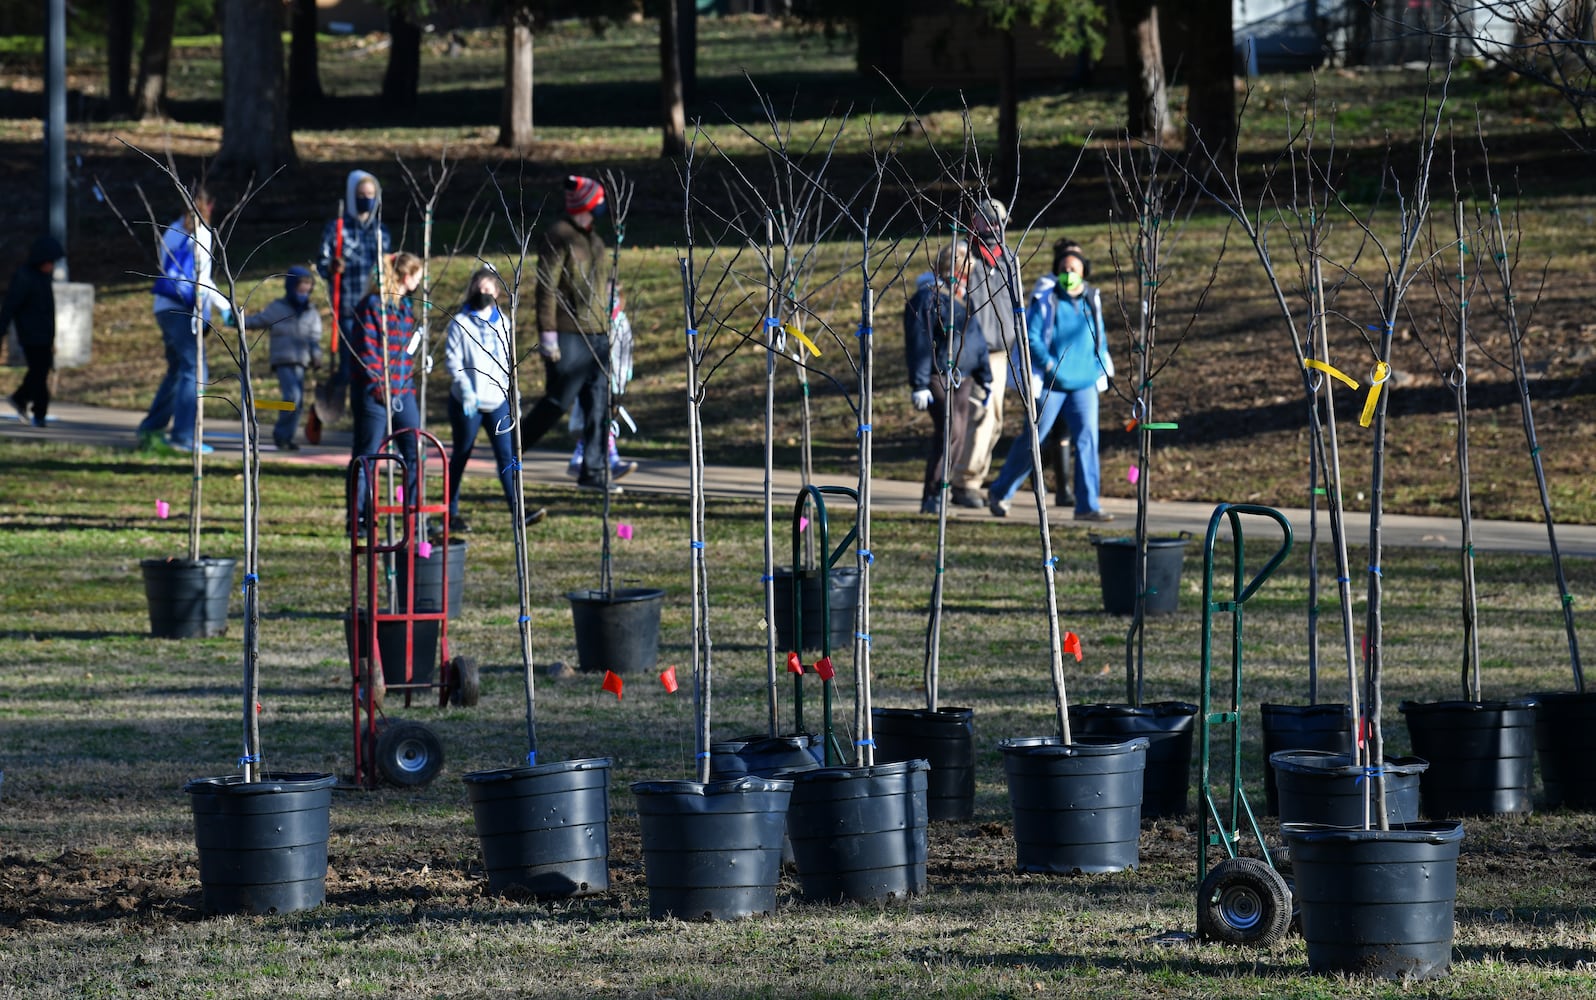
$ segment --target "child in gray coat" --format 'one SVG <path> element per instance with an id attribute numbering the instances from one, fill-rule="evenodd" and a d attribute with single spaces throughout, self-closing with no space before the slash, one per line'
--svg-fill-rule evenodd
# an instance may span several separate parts
<path id="1" fill-rule="evenodd" d="M 285 294 L 245 320 L 245 329 L 269 329 L 269 363 L 277 374 L 283 400 L 294 404 L 294 409 L 282 412 L 278 418 L 272 434 L 278 450 L 295 451 L 300 447 L 294 442 L 304 401 L 304 380 L 307 369 L 319 368 L 321 361 L 321 321 L 319 312 L 309 304 L 315 281 L 311 272 L 303 267 L 296 266 L 289 269 L 285 278 Z"/>

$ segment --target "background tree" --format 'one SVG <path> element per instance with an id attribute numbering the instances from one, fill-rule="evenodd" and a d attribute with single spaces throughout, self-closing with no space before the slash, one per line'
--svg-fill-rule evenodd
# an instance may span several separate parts
<path id="1" fill-rule="evenodd" d="M 1161 146 L 1176 138 L 1169 115 L 1157 3 L 1152 0 L 1120 0 L 1121 35 L 1127 70 L 1127 129 L 1130 135 Z"/>
<path id="2" fill-rule="evenodd" d="M 292 111 L 306 111 L 312 103 L 322 99 L 324 94 L 319 77 L 319 64 L 317 34 L 317 0 L 292 0 L 290 56 L 289 54 L 289 103 Z"/>
<path id="3" fill-rule="evenodd" d="M 1203 146 L 1222 169 L 1234 155 L 1236 116 L 1232 14 L 1232 0 L 1189 0 L 1183 7 L 1182 36 L 1185 41 L 1185 71 L 1188 95 L 1186 114 L 1186 141 L 1188 151 Z"/>
<path id="4" fill-rule="evenodd" d="M 685 105 L 696 102 L 697 88 L 697 40 L 698 18 L 697 0 L 678 0 L 676 5 L 678 13 L 677 44 L 683 98 Z"/>
<path id="5" fill-rule="evenodd" d="M 296 158 L 287 119 L 287 103 L 281 34 L 285 15 L 282 0 L 220 0 L 218 7 L 221 18 L 223 74 L 223 141 L 212 170 L 250 175 L 263 180 L 281 166 L 295 164 Z"/>
<path id="6" fill-rule="evenodd" d="M 389 56 L 383 80 L 381 95 L 385 106 L 403 110 L 413 109 L 417 104 L 419 92 L 422 30 L 419 20 L 431 11 L 427 0 L 389 0 L 387 6 L 390 41 Z"/>
<path id="7" fill-rule="evenodd" d="M 146 23 L 140 58 L 138 80 L 134 97 L 134 115 L 141 120 L 165 116 L 166 94 L 177 0 L 148 0 Z"/>
<path id="8" fill-rule="evenodd" d="M 684 155 L 686 151 L 683 74 L 681 46 L 678 34 L 679 18 L 679 6 L 694 7 L 697 0 L 659 0 L 662 126 L 662 157 L 676 157 Z"/>
<path id="9" fill-rule="evenodd" d="M 108 112 L 112 118 L 125 117 L 131 110 L 132 59 L 134 43 L 135 15 L 134 4 L 125 0 L 110 0 L 107 6 L 106 35 L 107 55 L 107 82 Z"/>
<path id="10" fill-rule="evenodd" d="M 534 66 L 533 35 L 534 17 L 530 8 L 522 4 L 511 3 L 504 6 L 505 30 L 505 79 L 502 93 L 500 129 L 497 146 L 520 150 L 530 147 L 533 137 L 533 98 Z"/>

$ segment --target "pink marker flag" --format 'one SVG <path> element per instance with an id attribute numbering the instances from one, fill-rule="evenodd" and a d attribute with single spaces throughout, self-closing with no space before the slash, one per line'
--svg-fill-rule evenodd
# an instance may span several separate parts
<path id="1" fill-rule="evenodd" d="M 424 540 L 418 542 L 416 547 L 417 551 L 417 556 L 422 559 L 430 558 L 432 551 L 432 545 L 428 542 Z"/>
<path id="2" fill-rule="evenodd" d="M 1139 467 L 1133 464 L 1128 468 L 1127 475 L 1127 479 L 1130 484 L 1136 484 L 1139 480 Z"/>
<path id="3" fill-rule="evenodd" d="M 157 500 L 155 503 L 155 511 L 158 519 L 167 519 L 169 515 L 169 506 L 167 502 L 163 500 Z"/>
<path id="4" fill-rule="evenodd" d="M 631 540 L 633 537 L 633 528 L 630 524 L 622 523 L 618 523 L 616 529 L 616 537 L 622 540 Z"/>
<path id="5" fill-rule="evenodd" d="M 800 516 L 799 529 L 800 533 L 806 529 L 809 523 L 809 518 Z"/>
<path id="6" fill-rule="evenodd" d="M 403 488 L 402 486 L 395 486 L 394 489 L 395 501 L 402 504 L 404 499 Z"/>

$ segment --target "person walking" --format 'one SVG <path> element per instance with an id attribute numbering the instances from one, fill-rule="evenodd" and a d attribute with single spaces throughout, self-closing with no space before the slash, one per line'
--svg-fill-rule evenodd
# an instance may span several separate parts
<path id="1" fill-rule="evenodd" d="M 310 307 L 315 278 L 307 268 L 295 266 L 289 269 L 284 279 L 284 295 L 270 303 L 259 312 L 244 319 L 245 330 L 262 329 L 269 331 L 269 364 L 277 375 L 283 401 L 293 404 L 293 409 L 280 412 L 273 430 L 273 440 L 280 451 L 299 451 L 295 438 L 304 402 L 304 382 L 307 369 L 319 368 L 322 356 L 320 340 L 322 328 L 319 311 Z"/>
<path id="2" fill-rule="evenodd" d="M 965 300 L 969 257 L 968 245 L 962 240 L 941 249 L 936 261 L 934 282 L 922 285 L 907 303 L 904 314 L 905 352 L 913 407 L 918 411 L 929 411 L 933 424 L 923 481 L 921 513 L 938 514 L 951 463 L 964 446 L 973 388 L 978 386 L 984 397 L 989 398 L 992 380 L 986 339 L 970 322 Z"/>
<path id="3" fill-rule="evenodd" d="M 29 420 L 29 406 L 32 410 L 31 422 L 35 427 L 45 427 L 50 400 L 49 378 L 54 362 L 55 314 L 53 279 L 56 261 L 64 256 L 64 248 L 53 236 L 43 235 L 34 240 L 25 263 L 16 269 L 0 309 L 0 336 L 13 322 L 28 370 L 20 386 L 9 398 L 21 420 Z"/>
<path id="4" fill-rule="evenodd" d="M 633 374 L 633 337 L 631 323 L 625 311 L 624 295 L 617 291 L 611 317 L 610 336 L 610 390 L 612 398 L 623 393 Z M 578 401 L 571 409 L 568 428 L 577 441 L 567 467 L 567 475 L 573 479 L 581 477 L 585 452 L 583 436 L 586 417 Z M 637 462 L 624 459 L 618 453 L 616 428 L 612 420 L 607 434 L 609 462 L 612 482 L 629 474 L 637 468 Z"/>
<path id="5" fill-rule="evenodd" d="M 522 415 L 522 448 L 535 446 L 577 401 L 586 415 L 582 434 L 583 456 L 578 488 L 622 492 L 612 480 L 632 470 L 628 465 L 612 470 L 608 462 L 610 328 L 608 305 L 610 278 L 604 266 L 605 243 L 594 230 L 594 221 L 606 212 L 604 187 L 592 178 L 569 176 L 564 186 L 564 213 L 542 235 L 538 252 L 536 302 L 540 354 L 546 366 L 545 394 Z"/>
<path id="6" fill-rule="evenodd" d="M 419 320 L 410 298 L 421 283 L 422 266 L 420 258 L 403 252 L 381 259 L 380 289 L 369 292 L 356 306 L 353 351 L 356 361 L 351 380 L 354 426 L 351 459 L 377 454 L 385 437 L 396 433 L 395 446 L 406 467 L 405 490 L 415 490 L 418 435 L 399 431 L 416 431 L 421 423 L 410 344 Z M 367 522 L 367 488 L 363 473 L 357 480 L 356 527 L 363 530 Z"/>
<path id="7" fill-rule="evenodd" d="M 985 506 L 983 487 L 991 467 L 991 459 L 1003 432 L 1005 387 L 1009 379 L 1003 369 L 1016 341 L 1016 308 L 1021 299 L 1023 287 L 1018 259 L 1005 242 L 1004 233 L 1009 211 L 999 199 L 987 198 L 977 204 L 971 221 L 972 247 L 966 304 L 974 323 L 985 338 L 990 358 L 996 370 L 988 388 L 973 387 L 969 409 L 970 421 L 962 453 L 956 456 L 952 493 L 953 502 L 960 507 L 979 508 Z"/>
<path id="8" fill-rule="evenodd" d="M 209 224 L 215 201 L 203 186 L 193 191 L 190 210 L 163 231 L 160 252 L 161 275 L 152 286 L 155 317 L 163 338 L 167 369 L 146 415 L 138 428 L 139 450 L 152 452 L 191 451 L 195 448 L 194 431 L 198 410 L 197 383 L 209 378 L 202 343 L 203 329 L 214 309 L 224 325 L 232 321 L 230 308 L 212 280 L 212 231 Z M 211 446 L 200 444 L 201 453 L 211 453 Z"/>
<path id="9" fill-rule="evenodd" d="M 507 392 L 511 366 L 509 318 L 496 307 L 503 281 L 492 267 L 482 267 L 471 276 L 464 302 L 451 320 L 446 336 L 445 363 L 451 384 L 448 411 L 452 435 L 449 477 L 448 516 L 451 533 L 471 532 L 470 523 L 459 514 L 459 487 L 480 430 L 486 430 L 504 494 L 513 517 L 515 510 L 515 458 L 512 434 L 512 416 Z M 541 506 L 526 513 L 525 524 L 531 525 L 543 520 L 547 513 Z"/>
<path id="10" fill-rule="evenodd" d="M 1007 516 L 1014 493 L 1034 471 L 1030 446 L 1032 433 L 1045 439 L 1060 415 L 1065 419 L 1074 456 L 1075 521 L 1108 522 L 1114 516 L 1100 509 L 1098 449 L 1098 394 L 1106 390 L 1114 369 L 1104 330 L 1099 289 L 1086 283 L 1090 265 L 1080 245 L 1063 239 L 1054 248 L 1053 272 L 1038 280 L 1025 311 L 1031 360 L 1031 386 L 1037 394 L 1037 424 L 1027 422 L 1019 439 L 1015 441 L 988 495 L 988 508 L 994 516 Z"/>
<path id="11" fill-rule="evenodd" d="M 337 314 L 338 346 L 326 386 L 322 391 L 337 412 L 342 410 L 345 393 L 358 363 L 354 342 L 359 339 L 355 329 L 357 308 L 369 293 L 381 258 L 394 251 L 389 229 L 381 220 L 382 189 L 375 175 L 357 168 L 347 175 L 341 216 L 330 220 L 324 225 L 316 268 L 321 277 L 328 282 Z"/>

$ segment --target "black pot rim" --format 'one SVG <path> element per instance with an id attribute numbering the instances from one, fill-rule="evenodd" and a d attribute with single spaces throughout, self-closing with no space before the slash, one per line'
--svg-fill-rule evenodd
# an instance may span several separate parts
<path id="1" fill-rule="evenodd" d="M 872 715 L 900 719 L 939 719 L 950 718 L 963 720 L 973 718 L 974 708 L 945 706 L 934 710 L 922 708 L 896 708 L 872 707 Z"/>
<path id="2" fill-rule="evenodd" d="M 1313 843 L 1393 842 L 1439 844 L 1461 841 L 1465 836 L 1463 824 L 1460 820 L 1447 820 L 1394 825 L 1386 830 L 1339 827 L 1305 823 L 1281 823 L 1281 832 L 1285 839 Z"/>
<path id="3" fill-rule="evenodd" d="M 808 747 L 816 745 L 821 739 L 820 733 L 790 733 L 788 734 L 777 734 L 773 736 L 766 734 L 754 734 L 716 741 L 711 744 L 712 753 L 716 748 L 739 748 L 762 742 L 773 742 Z"/>
<path id="4" fill-rule="evenodd" d="M 1528 698 L 1513 698 L 1515 699 L 1470 701 L 1461 699 L 1430 702 L 1421 702 L 1404 700 L 1399 703 L 1398 710 L 1404 714 L 1437 714 L 1479 712 L 1510 711 L 1535 708 L 1535 700 Z"/>
<path id="5" fill-rule="evenodd" d="M 828 568 L 828 575 L 832 577 L 849 576 L 858 576 L 860 572 L 858 565 L 835 565 Z M 787 579 L 795 575 L 790 565 L 778 565 L 773 568 L 773 577 Z M 820 574 L 819 567 L 808 567 L 798 571 L 796 576 L 801 579 L 818 578 Z"/>
<path id="6" fill-rule="evenodd" d="M 228 565 L 236 565 L 238 560 L 234 557 L 216 557 L 202 554 L 198 560 L 191 560 L 186 557 L 154 557 L 141 559 L 140 564 L 143 569 L 168 568 L 176 569 Z"/>
<path id="7" fill-rule="evenodd" d="M 743 775 L 735 778 L 706 782 L 690 780 L 664 780 L 635 782 L 629 786 L 634 795 L 684 796 L 689 795 L 702 796 L 790 791 L 793 785 L 792 780 L 749 775 Z"/>
<path id="8" fill-rule="evenodd" d="M 1183 547 L 1191 540 L 1189 536 L 1170 536 L 1166 537 L 1148 537 L 1147 542 L 1148 549 L 1162 548 Z M 1088 540 L 1095 546 L 1125 547 L 1132 548 L 1136 547 L 1136 538 L 1128 536 L 1104 537 L 1092 536 Z"/>
<path id="9" fill-rule="evenodd" d="M 332 787 L 337 781 L 336 775 L 325 773 L 263 772 L 259 781 L 245 782 L 241 774 L 191 779 L 183 787 L 183 791 L 190 794 L 204 793 L 208 794 L 217 793 L 231 795 L 258 795 L 312 791 Z"/>
<path id="10" fill-rule="evenodd" d="M 1066 746 L 1056 736 L 1043 737 L 1021 737 L 1005 739 L 997 745 L 1001 753 L 1026 756 L 1065 757 L 1112 756 L 1136 752 L 1146 752 L 1152 742 L 1147 737 L 1141 736 L 1122 742 L 1090 742 L 1079 740 Z"/>
<path id="11" fill-rule="evenodd" d="M 1264 713 L 1273 713 L 1283 715 L 1346 714 L 1351 709 L 1347 703 L 1320 702 L 1309 705 L 1302 705 L 1264 702 L 1259 704 L 1260 711 Z"/>
<path id="12" fill-rule="evenodd" d="M 782 771 L 777 774 L 797 783 L 838 782 L 892 776 L 918 771 L 930 771 L 929 760 L 917 758 L 908 761 L 881 763 L 873 765 L 853 767 L 843 766 L 824 767 L 800 771 Z"/>
<path id="13" fill-rule="evenodd" d="M 558 773 L 606 769 L 611 768 L 612 760 L 608 757 L 575 759 L 532 765 L 524 765 L 498 769 L 488 769 L 469 772 L 461 776 L 462 781 L 474 784 L 494 784 L 540 777 Z"/>
<path id="14" fill-rule="evenodd" d="M 666 591 L 658 588 L 624 588 L 611 591 L 607 594 L 603 591 L 595 589 L 572 591 L 564 595 L 574 604 L 581 603 L 588 604 L 611 605 L 641 602 L 664 598 Z"/>
<path id="15" fill-rule="evenodd" d="M 1186 702 L 1172 701 L 1145 702 L 1139 706 L 1134 706 L 1127 703 L 1098 703 L 1073 705 L 1069 706 L 1069 715 L 1109 717 L 1151 717 L 1158 718 L 1176 715 L 1187 716 L 1195 716 L 1200 710 L 1199 706 Z"/>
<path id="16" fill-rule="evenodd" d="M 1596 691 L 1579 692 L 1571 691 L 1559 691 L 1557 692 L 1537 692 L 1526 695 L 1521 699 L 1537 705 L 1544 702 L 1561 703 L 1596 702 Z"/>
<path id="17" fill-rule="evenodd" d="M 1354 764 L 1352 754 L 1307 749 L 1277 751 L 1269 755 L 1269 762 L 1276 770 L 1293 773 L 1343 777 L 1363 774 L 1363 767 Z M 1420 774 L 1429 769 L 1429 762 L 1416 756 L 1387 758 L 1382 769 L 1385 773 L 1404 775 Z M 1328 764 L 1331 760 L 1345 763 Z"/>

